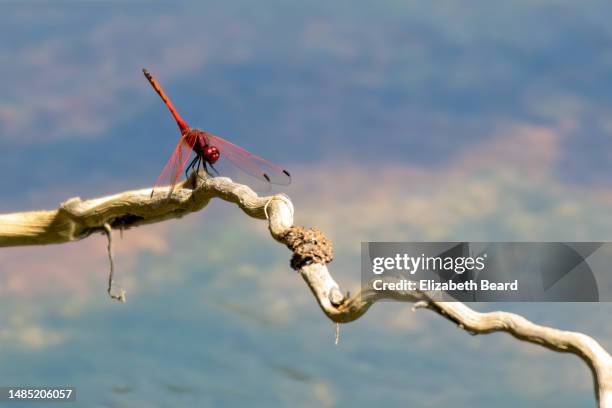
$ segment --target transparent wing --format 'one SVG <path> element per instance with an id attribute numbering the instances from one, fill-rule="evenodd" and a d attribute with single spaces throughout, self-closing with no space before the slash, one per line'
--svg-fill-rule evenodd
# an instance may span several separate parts
<path id="1" fill-rule="evenodd" d="M 260 180 L 274 184 L 281 185 L 289 185 L 291 182 L 291 177 L 288 171 L 279 166 L 253 154 L 242 148 L 220 137 L 206 133 L 210 145 L 215 146 L 219 149 L 222 158 L 225 157 L 243 171 Z"/>
<path id="2" fill-rule="evenodd" d="M 187 142 L 189 141 L 182 135 L 175 148 L 173 153 L 157 179 L 153 191 L 163 186 L 168 185 L 170 186 L 169 194 L 171 194 L 177 182 L 180 178 L 186 163 L 192 152 L 194 143 Z"/>

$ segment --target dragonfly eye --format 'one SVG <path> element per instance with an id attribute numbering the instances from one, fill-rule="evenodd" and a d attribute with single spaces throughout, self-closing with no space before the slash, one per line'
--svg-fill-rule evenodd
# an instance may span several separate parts
<path id="1" fill-rule="evenodd" d="M 217 147 L 208 145 L 204 148 L 203 153 L 204 159 L 211 164 L 214 164 L 220 157 L 220 153 Z"/>

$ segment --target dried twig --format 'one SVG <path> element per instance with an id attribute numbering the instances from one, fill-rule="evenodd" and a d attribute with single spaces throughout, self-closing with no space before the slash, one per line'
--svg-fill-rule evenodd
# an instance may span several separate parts
<path id="1" fill-rule="evenodd" d="M 107 237 L 107 253 L 108 255 L 110 268 L 108 280 L 107 292 L 110 297 L 121 302 L 126 302 L 126 293 L 124 289 L 120 289 L 120 294 L 118 295 L 112 293 L 112 289 L 114 270 L 114 262 L 112 250 L 112 231 L 111 227 L 108 223 L 104 223 L 103 230 Z"/>
<path id="2" fill-rule="evenodd" d="M 103 231 L 108 236 L 108 252 L 111 263 L 108 292 L 114 298 L 122 297 L 111 292 L 113 266 L 110 228 L 123 229 L 180 217 L 204 208 L 213 197 L 237 204 L 247 215 L 259 219 L 267 219 L 269 231 L 274 239 L 288 246 L 293 254 L 291 265 L 300 273 L 325 315 L 335 323 L 345 323 L 353 321 L 364 315 L 373 304 L 384 298 L 413 301 L 415 309 L 425 308 L 442 316 L 472 334 L 485 334 L 498 331 L 506 332 L 520 340 L 540 345 L 554 351 L 575 354 L 585 361 L 592 372 L 599 407 L 612 408 L 612 358 L 596 340 L 584 334 L 537 325 L 516 314 L 504 312 L 479 313 L 458 302 L 438 302 L 422 292 L 399 292 L 387 293 L 365 290 L 353 296 L 343 294 L 325 265 L 332 260 L 331 243 L 317 229 L 305 229 L 293 225 L 293 205 L 287 196 L 281 194 L 268 197 L 259 197 L 250 188 L 222 177 L 201 179 L 193 176 L 177 187 L 169 199 L 167 190 L 158 189 L 152 197 L 150 188 L 85 201 L 75 198 L 68 200 L 55 210 L 0 215 L 0 246 L 35 245 L 67 242 L 84 238 L 95 232 Z"/>

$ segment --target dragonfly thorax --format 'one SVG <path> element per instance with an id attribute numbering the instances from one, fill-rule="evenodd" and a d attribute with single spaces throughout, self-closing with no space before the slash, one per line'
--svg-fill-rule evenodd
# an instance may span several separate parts
<path id="1" fill-rule="evenodd" d="M 220 153 L 219 149 L 215 146 L 209 144 L 206 136 L 204 132 L 199 131 L 200 134 L 197 135 L 196 141 L 193 147 L 194 150 L 198 156 L 202 157 L 203 160 L 208 163 L 213 164 L 220 158 Z"/>

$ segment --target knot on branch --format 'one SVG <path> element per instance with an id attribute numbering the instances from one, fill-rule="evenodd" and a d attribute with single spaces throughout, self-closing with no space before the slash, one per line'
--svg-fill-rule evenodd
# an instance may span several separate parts
<path id="1" fill-rule="evenodd" d="M 321 231 L 316 228 L 307 229 L 297 226 L 293 226 L 283 235 L 282 240 L 293 253 L 291 261 L 291 268 L 298 270 L 305 265 L 314 263 L 325 264 L 330 263 L 333 259 L 333 250 L 331 241 L 325 237 Z"/>

